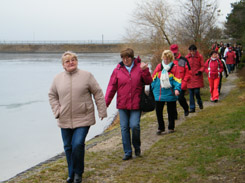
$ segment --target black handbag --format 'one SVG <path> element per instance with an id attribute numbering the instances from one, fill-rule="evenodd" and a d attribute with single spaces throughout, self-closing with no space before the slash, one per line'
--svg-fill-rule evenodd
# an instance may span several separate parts
<path id="1" fill-rule="evenodd" d="M 155 100 L 152 90 L 151 85 L 149 89 L 149 94 L 148 96 L 145 92 L 145 86 L 144 86 L 141 94 L 140 105 L 140 110 L 144 112 L 149 112 L 154 110 L 155 108 Z"/>

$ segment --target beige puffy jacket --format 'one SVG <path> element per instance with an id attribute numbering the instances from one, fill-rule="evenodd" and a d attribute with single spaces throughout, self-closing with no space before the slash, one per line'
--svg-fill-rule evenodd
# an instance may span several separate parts
<path id="1" fill-rule="evenodd" d="M 95 124 L 95 119 L 94 106 L 92 96 L 93 95 L 98 111 L 99 117 L 102 118 L 107 117 L 106 106 L 104 96 L 102 90 L 92 74 L 86 71 L 78 69 L 71 73 L 65 71 L 59 74 L 55 77 L 49 92 L 49 101 L 53 112 L 55 116 L 58 120 L 58 126 L 61 128 L 72 128 L 70 129 L 86 126 L 90 126 Z"/>

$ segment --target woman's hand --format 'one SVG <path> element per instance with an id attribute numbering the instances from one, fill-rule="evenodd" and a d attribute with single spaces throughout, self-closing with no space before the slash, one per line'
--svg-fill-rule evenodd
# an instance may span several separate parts
<path id="1" fill-rule="evenodd" d="M 180 95 L 178 94 L 180 94 L 178 90 L 175 90 L 175 95 L 178 96 Z"/>
<path id="2" fill-rule="evenodd" d="M 148 68 L 148 63 L 141 62 L 140 66 L 141 70 L 146 70 L 144 69 Z"/>

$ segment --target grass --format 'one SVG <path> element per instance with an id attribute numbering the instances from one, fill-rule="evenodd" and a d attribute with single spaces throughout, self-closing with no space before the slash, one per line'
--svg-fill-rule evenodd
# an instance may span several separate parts
<path id="1" fill-rule="evenodd" d="M 237 84 L 238 87 L 234 90 L 223 100 L 217 105 L 206 107 L 195 116 L 186 119 L 183 123 L 176 127 L 177 132 L 175 133 L 161 136 L 155 143 L 144 151 L 142 158 L 135 158 L 129 161 L 122 161 L 122 143 L 108 150 L 94 152 L 86 151 L 85 164 L 84 182 L 90 183 L 94 183 L 98 182 L 103 183 L 156 183 L 167 182 L 171 183 L 188 182 L 192 183 L 201 182 L 244 182 L 245 178 L 245 85 L 244 72 L 240 72 L 240 79 Z M 64 157 L 54 162 L 44 164 L 42 170 L 35 172 L 21 180 L 16 179 L 12 181 L 26 183 L 43 182 L 47 183 L 56 182 L 64 182 L 67 176 L 67 167 Z M 144 114 L 141 121 L 141 130 L 146 131 L 152 123 L 156 121 L 155 112 Z M 120 130 L 118 124 L 112 127 L 112 131 L 105 136 L 97 138 L 99 142 L 120 134 Z M 205 97 L 209 100 L 208 91 L 204 89 Z M 148 136 L 142 136 L 142 141 L 146 140 Z M 95 143 L 95 139 L 88 143 L 88 145 Z"/>
<path id="2" fill-rule="evenodd" d="M 232 92 L 230 96 L 218 106 L 208 108 L 199 113 L 197 116 L 185 121 L 183 124 L 177 127 L 177 133 L 166 136 L 144 153 L 145 158 L 135 162 L 127 169 L 120 173 L 115 182 L 150 182 L 177 182 L 210 182 L 210 176 L 219 175 L 228 176 L 226 173 L 230 168 L 222 165 L 227 163 L 231 167 L 240 167 L 240 170 L 232 170 L 239 176 L 245 176 L 244 172 L 245 170 L 245 151 L 244 136 L 240 136 L 245 130 L 245 110 L 244 101 L 239 100 L 239 96 L 245 91 L 237 90 Z M 234 178 L 231 175 L 228 179 Z M 240 179 L 241 183 L 245 179 Z M 232 108 L 226 106 L 230 106 L 231 104 Z M 131 171 L 136 170 L 136 172 Z"/>

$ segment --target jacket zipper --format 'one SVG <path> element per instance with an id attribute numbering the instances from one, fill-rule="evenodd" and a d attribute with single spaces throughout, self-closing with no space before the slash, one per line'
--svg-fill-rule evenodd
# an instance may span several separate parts
<path id="1" fill-rule="evenodd" d="M 73 130 L 73 126 L 72 113 L 72 74 L 70 74 L 70 83 L 71 81 L 70 88 L 70 103 L 71 115 L 70 113 L 71 123 L 72 128 Z"/>

